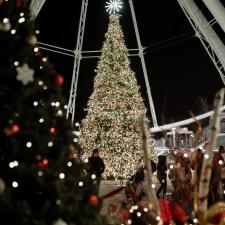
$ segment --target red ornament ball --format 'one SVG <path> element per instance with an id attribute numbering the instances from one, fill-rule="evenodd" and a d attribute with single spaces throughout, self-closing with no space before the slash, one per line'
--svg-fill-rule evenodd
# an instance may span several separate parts
<path id="1" fill-rule="evenodd" d="M 19 132 L 20 130 L 20 128 L 18 124 L 14 123 L 12 124 L 8 127 L 4 129 L 4 131 L 7 136 L 11 136 Z"/>
<path id="2" fill-rule="evenodd" d="M 98 197 L 95 195 L 91 195 L 93 196 L 90 196 L 89 200 L 89 204 L 93 206 L 97 206 L 98 204 Z"/>
<path id="3" fill-rule="evenodd" d="M 13 134 L 18 133 L 20 130 L 20 128 L 18 124 L 15 123 L 10 126 L 12 127 L 10 127 Z"/>
<path id="4" fill-rule="evenodd" d="M 53 127 L 50 128 L 50 133 L 53 134 L 55 133 L 55 128 Z"/>
<path id="5" fill-rule="evenodd" d="M 62 75 L 60 74 L 56 74 L 54 78 L 54 82 L 57 86 L 61 86 L 64 82 L 64 79 Z"/>
<path id="6" fill-rule="evenodd" d="M 40 167 L 44 167 L 48 166 L 48 159 L 43 159 L 42 161 L 38 162 L 38 166 Z"/>

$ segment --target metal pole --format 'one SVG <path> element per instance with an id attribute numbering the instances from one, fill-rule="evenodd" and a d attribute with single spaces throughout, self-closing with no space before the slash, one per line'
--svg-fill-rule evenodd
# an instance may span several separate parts
<path id="1" fill-rule="evenodd" d="M 154 106 L 153 99 L 151 93 L 146 67 L 145 62 L 143 51 L 143 47 L 141 43 L 139 32 L 138 28 L 135 14 L 134 9 L 133 3 L 132 0 L 129 0 L 130 7 L 133 21 L 136 37 L 138 45 L 139 52 L 139 56 L 141 60 L 142 67 L 144 75 L 146 87 L 147 89 L 148 98 L 149 102 L 150 110 L 152 118 L 152 120 L 154 127 L 156 127 L 158 126 L 157 121 L 157 119 Z"/>
<path id="2" fill-rule="evenodd" d="M 70 94 L 67 111 L 67 119 L 71 114 L 71 120 L 72 124 L 74 122 L 76 97 L 77 93 L 78 75 L 79 77 L 80 62 L 82 58 L 81 52 L 82 48 L 84 32 L 86 19 L 87 8 L 88 4 L 88 0 L 83 0 L 82 2 L 80 18 L 79 26 L 78 31 L 76 48 L 74 52 L 75 56 L 73 71 L 73 73 L 71 85 Z"/>
<path id="3" fill-rule="evenodd" d="M 225 33 L 225 9 L 221 2 L 219 1 L 221 0 L 202 0 L 214 17 Z"/>
<path id="4" fill-rule="evenodd" d="M 223 82 L 224 85 L 225 83 L 225 47 L 223 43 L 208 21 L 204 16 L 196 4 L 193 0 L 177 0 L 180 5 L 182 9 L 196 33 L 196 35 L 199 39 L 203 45 L 206 51 L 210 57 L 215 66 L 218 71 L 221 78 Z"/>
<path id="5" fill-rule="evenodd" d="M 43 6 L 46 0 L 31 0 L 30 6 L 30 10 L 32 18 L 35 19 Z"/>

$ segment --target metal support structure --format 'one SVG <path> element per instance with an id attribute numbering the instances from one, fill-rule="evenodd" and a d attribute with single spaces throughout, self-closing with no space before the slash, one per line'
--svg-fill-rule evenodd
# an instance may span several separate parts
<path id="1" fill-rule="evenodd" d="M 70 94 L 67 111 L 67 118 L 71 117 L 72 124 L 74 121 L 76 106 L 76 100 L 77 90 L 78 78 L 79 74 L 80 62 L 82 58 L 96 58 L 96 56 L 89 56 L 83 57 L 82 54 L 82 48 L 84 31 L 86 19 L 88 0 L 83 0 L 81 10 L 80 20 L 79 27 L 78 31 L 77 44 L 75 52 L 75 56 L 73 72 L 71 86 Z M 145 80 L 148 96 L 151 114 L 154 127 L 158 126 L 155 111 L 149 83 L 144 57 L 144 53 L 143 52 L 144 49 L 141 44 L 140 37 L 137 25 L 134 9 L 132 1 L 131 0 L 129 1 L 130 5 L 135 32 L 138 44 L 138 55 L 141 59 L 141 62 L 143 70 Z M 137 54 L 129 54 L 132 56 L 137 56 Z M 63 54 L 70 55 L 69 53 L 65 53 Z M 134 51 L 137 49 L 130 49 Z M 55 50 L 51 50 L 55 52 L 57 51 Z M 43 47 L 41 48 L 45 48 L 47 47 Z"/>
<path id="2" fill-rule="evenodd" d="M 44 4 L 46 0 L 31 0 L 30 6 L 30 10 L 32 18 L 35 20 L 40 11 Z"/>
<path id="3" fill-rule="evenodd" d="M 210 112 L 207 112 L 203 114 L 197 116 L 193 118 L 186 119 L 178 122 L 167 124 L 161 125 L 163 126 L 154 127 L 150 128 L 151 133 L 161 132 L 166 130 L 170 130 L 170 129 L 191 124 L 191 123 L 195 123 L 197 121 L 202 120 L 209 117 L 213 115 L 213 111 L 208 111 Z M 223 105 L 220 109 L 220 111 L 224 111 L 225 109 L 225 105 Z"/>
<path id="4" fill-rule="evenodd" d="M 83 0 L 82 3 L 81 10 L 80 19 L 77 37 L 77 41 L 76 48 L 74 52 L 75 56 L 73 71 L 72 80 L 71 85 L 70 94 L 67 111 L 67 117 L 68 119 L 70 115 L 71 117 L 72 125 L 74 121 L 75 112 L 76 108 L 75 101 L 76 103 L 77 88 L 80 65 L 80 62 L 82 58 L 81 52 L 83 43 L 83 39 L 85 27 L 86 17 L 87 12 L 88 0 Z"/>
<path id="5" fill-rule="evenodd" d="M 210 22 L 206 19 L 198 7 L 193 0 L 177 0 L 189 21 L 196 33 L 196 35 L 199 39 L 210 57 L 215 66 L 218 71 L 224 85 L 225 85 L 225 47 L 223 43 L 220 39 L 219 37 L 211 26 Z"/>
<path id="6" fill-rule="evenodd" d="M 202 0 L 214 17 L 217 21 L 220 26 L 223 30 L 225 33 L 225 8 L 220 1 L 221 0 Z"/>
<path id="7" fill-rule="evenodd" d="M 44 50 L 60 54 L 68 56 L 75 57 L 74 52 L 74 51 L 69 49 L 63 48 L 56 46 L 40 42 L 38 42 L 39 48 Z M 93 58 L 99 58 L 100 56 L 101 51 L 99 50 L 96 50 L 92 51 L 81 51 L 82 59 Z M 131 52 L 127 55 L 130 56 L 138 56 L 138 54 L 134 52 L 138 52 L 138 49 L 128 49 L 128 52 Z M 94 54 L 96 55 L 93 55 Z"/>
<path id="8" fill-rule="evenodd" d="M 152 120 L 154 127 L 156 127 L 158 126 L 157 121 L 157 119 L 153 102 L 153 97 L 152 99 L 151 91 L 148 78 L 147 71 L 146 67 L 145 62 L 143 51 L 143 47 L 141 43 L 139 32 L 136 19 L 134 8 L 132 0 L 129 0 L 130 7 L 133 21 L 136 37 L 138 45 L 139 52 L 139 56 L 141 60 L 142 67 L 144 75 L 146 87 L 147 89 L 148 98 L 149 102 L 150 110 L 152 118 Z"/>

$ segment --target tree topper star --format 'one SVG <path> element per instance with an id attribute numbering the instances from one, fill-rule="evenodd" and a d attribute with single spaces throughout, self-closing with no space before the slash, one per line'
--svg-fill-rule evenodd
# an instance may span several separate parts
<path id="1" fill-rule="evenodd" d="M 110 1 L 106 2 L 107 5 L 105 6 L 106 10 L 106 12 L 108 12 L 110 14 L 116 14 L 122 7 L 122 1 L 120 0 L 108 0 Z"/>
<path id="2" fill-rule="evenodd" d="M 22 85 L 26 85 L 30 82 L 33 82 L 34 80 L 34 70 L 30 68 L 29 68 L 28 64 L 24 63 L 26 64 L 23 64 L 23 66 L 19 67 L 16 68 L 18 75 L 17 73 L 16 79 L 22 82 L 24 84 Z"/>

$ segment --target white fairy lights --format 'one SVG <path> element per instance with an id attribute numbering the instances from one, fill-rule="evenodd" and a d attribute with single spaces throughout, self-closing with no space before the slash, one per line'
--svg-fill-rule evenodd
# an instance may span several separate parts
<path id="1" fill-rule="evenodd" d="M 21 23 L 25 22 L 25 18 L 23 17 L 22 17 L 17 21 L 20 23 Z"/>
<path id="2" fill-rule="evenodd" d="M 141 215 L 141 212 L 137 212 L 137 217 L 141 217 L 142 213 Z"/>
<path id="3" fill-rule="evenodd" d="M 18 66 L 19 64 L 18 60 L 17 62 L 16 60 L 14 63 L 14 66 Z"/>
<path id="4" fill-rule="evenodd" d="M 146 208 L 143 208 L 144 213 L 145 212 L 148 212 L 148 208 L 144 207 Z"/>
<path id="5" fill-rule="evenodd" d="M 96 179 L 96 175 L 94 174 L 92 174 L 91 177 L 92 179 Z"/>
<path id="6" fill-rule="evenodd" d="M 64 173 L 60 173 L 59 176 L 60 179 L 64 179 L 65 178 L 65 174 Z"/>
<path id="7" fill-rule="evenodd" d="M 47 57 L 43 57 L 42 60 L 43 62 L 47 62 Z"/>
<path id="8" fill-rule="evenodd" d="M 9 19 L 8 18 L 4 18 L 3 21 L 3 23 L 8 23 L 9 21 Z"/>
<path id="9" fill-rule="evenodd" d="M 15 188 L 19 187 L 18 186 L 18 182 L 17 181 L 13 181 L 12 183 L 12 187 Z"/>
<path id="10" fill-rule="evenodd" d="M 108 29 L 102 49 L 102 54 L 97 66 L 93 92 L 89 99 L 87 106 L 87 114 L 81 125 L 79 130 L 81 134 L 79 137 L 78 142 L 83 150 L 82 155 L 83 160 L 89 157 L 94 149 L 98 148 L 106 166 L 103 176 L 108 177 L 112 176 L 116 178 L 129 178 L 136 170 L 138 162 L 143 156 L 141 133 L 139 126 L 139 119 L 141 115 L 146 115 L 147 110 L 140 92 L 134 72 L 131 69 L 128 55 L 128 51 L 125 45 L 124 40 L 123 32 L 119 23 L 119 15 L 111 15 Z M 154 141 L 148 131 L 148 147 L 151 160 L 157 163 L 157 157 L 154 151 Z M 113 62 L 111 60 L 113 54 Z M 109 66 L 113 64 L 113 68 Z M 147 117 L 145 117 L 147 123 Z"/>
<path id="11" fill-rule="evenodd" d="M 36 48 L 35 46 L 34 51 L 36 54 L 39 50 L 39 48 L 37 47 Z"/>
<path id="12" fill-rule="evenodd" d="M 42 177 L 40 176 L 43 176 L 43 172 L 42 171 L 38 171 L 37 175 L 38 173 L 38 176 Z"/>
<path id="13" fill-rule="evenodd" d="M 33 147 L 32 146 L 32 143 L 30 141 L 26 143 L 26 147 L 29 148 Z"/>
<path id="14" fill-rule="evenodd" d="M 53 142 L 51 141 L 48 142 L 48 147 L 52 147 L 53 146 Z"/>
<path id="15" fill-rule="evenodd" d="M 160 216 L 157 216 L 156 219 L 158 221 L 162 220 L 161 219 Z"/>
<path id="16" fill-rule="evenodd" d="M 15 28 L 14 30 L 13 28 L 11 31 L 11 34 L 15 34 L 16 32 Z"/>
<path id="17" fill-rule="evenodd" d="M 39 121 L 39 123 L 43 123 L 44 122 L 44 118 L 40 118 Z"/>
<path id="18" fill-rule="evenodd" d="M 43 81 L 41 79 L 38 83 L 39 86 L 42 86 L 43 85 Z"/>
<path id="19" fill-rule="evenodd" d="M 81 180 L 78 184 L 81 188 L 84 184 Z"/>
<path id="20" fill-rule="evenodd" d="M 9 167 L 12 168 L 17 167 L 19 165 L 18 161 L 15 160 L 15 161 L 9 163 Z"/>
<path id="21" fill-rule="evenodd" d="M 62 110 L 58 110 L 57 112 L 58 116 L 62 116 L 63 115 L 63 111 Z"/>
<path id="22" fill-rule="evenodd" d="M 38 101 L 34 101 L 33 104 L 34 106 L 38 106 Z"/>

